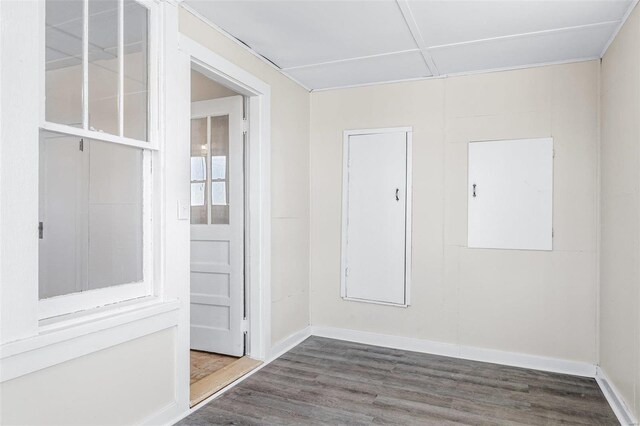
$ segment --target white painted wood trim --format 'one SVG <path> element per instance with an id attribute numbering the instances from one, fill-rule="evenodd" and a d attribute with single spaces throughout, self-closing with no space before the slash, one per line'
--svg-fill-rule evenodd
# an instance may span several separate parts
<path id="1" fill-rule="evenodd" d="M 311 336 L 311 326 L 307 326 L 274 344 L 271 348 L 271 353 L 265 362 L 247 374 L 206 399 L 195 407 L 180 411 L 175 403 L 170 404 L 156 413 L 143 420 L 140 425 L 172 425 L 205 406 L 253 375 L 287 352 L 295 347 Z"/>
<path id="2" fill-rule="evenodd" d="M 169 302 L 147 306 L 125 313 L 121 313 L 91 321 L 61 328 L 57 330 L 40 334 L 36 336 L 3 345 L 0 349 L 0 383 L 9 380 L 119 344 L 178 325 L 178 302 Z"/>
<path id="3" fill-rule="evenodd" d="M 533 355 L 467 346 L 415 338 L 388 335 L 347 329 L 317 326 L 312 326 L 311 335 L 378 346 L 470 360 L 565 374 L 587 377 L 594 377 L 596 372 L 595 365 L 587 363 Z"/>
<path id="4" fill-rule="evenodd" d="M 341 246 L 341 263 L 340 272 L 341 296 L 343 300 L 400 307 L 408 307 L 410 303 L 410 295 L 412 264 L 412 242 L 411 238 L 412 232 L 412 136 L 413 128 L 410 126 L 402 127 L 344 130 L 343 135 L 342 201 Z M 359 135 L 382 134 L 387 133 L 406 133 L 406 157 L 405 232 L 405 298 L 402 304 L 348 297 L 346 290 L 346 278 L 345 269 L 347 265 L 346 251 L 347 243 L 348 203 L 348 172 L 349 140 L 350 136 Z"/>
<path id="5" fill-rule="evenodd" d="M 609 379 L 601 367 L 597 365 L 595 378 L 603 393 L 621 425 L 638 425 L 638 421 L 633 414 L 625 402 L 621 394 Z"/>
<path id="6" fill-rule="evenodd" d="M 249 106 L 249 156 L 250 160 L 249 175 L 249 203 L 250 207 L 249 224 L 249 271 L 248 280 L 250 315 L 250 348 L 249 355 L 254 358 L 264 360 L 269 352 L 271 330 L 270 297 L 271 240 L 270 145 L 271 130 L 270 109 L 271 89 L 269 85 L 241 68 L 184 35 L 179 35 L 180 50 L 189 55 L 191 61 L 199 71 L 218 82 L 222 82 L 240 94 L 250 97 Z M 191 116 L 190 109 L 187 115 Z"/>
<path id="7" fill-rule="evenodd" d="M 255 359 L 267 360 L 271 344 L 271 86 L 216 53 L 183 35 L 178 34 L 178 51 L 174 59 L 181 70 L 179 76 L 189 81 L 185 71 L 192 67 L 208 77 L 249 98 L 249 115 L 248 149 L 249 167 L 245 179 L 249 186 L 248 195 L 249 214 L 247 218 L 246 259 L 249 268 L 245 277 L 249 317 L 247 354 Z M 189 401 L 189 304 L 182 304 L 177 344 L 176 399 L 179 411 L 187 409 Z M 190 91 L 188 87 L 175 94 L 179 101 L 173 109 L 183 127 L 189 123 L 181 117 L 191 118 Z M 187 127 L 180 129 L 175 136 L 185 147 L 189 146 Z M 182 286 L 176 290 L 180 300 L 189 300 L 189 286 Z M 182 282 L 189 279 L 189 269 L 180 274 Z M 179 196 L 188 201 L 189 194 L 179 191 Z M 188 161 L 184 166 L 188 171 Z M 185 238 L 189 239 L 188 232 Z"/>
<path id="8" fill-rule="evenodd" d="M 269 362 L 276 359 L 295 347 L 311 336 L 311 326 L 308 326 L 298 331 L 272 345 L 268 359 L 269 359 Z"/>

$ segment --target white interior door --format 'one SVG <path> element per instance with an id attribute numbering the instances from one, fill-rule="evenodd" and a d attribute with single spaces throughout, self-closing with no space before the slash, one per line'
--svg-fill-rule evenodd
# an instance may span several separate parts
<path id="1" fill-rule="evenodd" d="M 468 166 L 469 189 L 468 194 L 468 246 L 474 248 L 516 249 L 537 250 L 552 250 L 553 182 L 553 138 L 506 140 L 469 143 Z"/>
<path id="2" fill-rule="evenodd" d="M 407 221 L 408 197 L 408 153 L 409 133 L 404 131 L 349 135 L 345 142 L 345 185 L 343 223 L 343 298 L 403 305 L 407 305 L 407 245 L 408 225 Z"/>
<path id="3" fill-rule="evenodd" d="M 191 140 L 191 349 L 240 356 L 244 354 L 243 317 L 244 250 L 243 246 L 244 224 L 244 213 L 242 96 L 218 99 L 192 103 Z"/>

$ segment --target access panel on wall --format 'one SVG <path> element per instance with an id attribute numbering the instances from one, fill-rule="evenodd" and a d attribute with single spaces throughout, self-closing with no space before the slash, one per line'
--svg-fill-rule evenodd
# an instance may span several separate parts
<path id="1" fill-rule="evenodd" d="M 411 132 L 410 128 L 346 131 L 344 137 L 342 259 L 342 297 L 346 299 L 405 306 L 409 304 L 410 255 L 410 220 L 411 202 L 410 198 Z"/>
<path id="2" fill-rule="evenodd" d="M 468 160 L 468 246 L 473 248 L 517 249 L 528 250 L 552 250 L 553 158 L 553 139 L 549 138 L 473 142 L 469 143 Z"/>

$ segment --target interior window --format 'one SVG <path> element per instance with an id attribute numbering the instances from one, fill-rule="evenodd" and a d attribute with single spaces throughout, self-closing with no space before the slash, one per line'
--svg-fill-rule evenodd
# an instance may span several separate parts
<path id="1" fill-rule="evenodd" d="M 149 49 L 150 11 L 143 5 L 134 0 L 46 0 L 46 21 L 45 118 L 47 122 L 66 125 L 147 142 L 149 136 L 149 64 Z M 88 22 L 85 34 L 85 15 Z"/>
<path id="2" fill-rule="evenodd" d="M 42 131 L 40 135 L 40 197 L 39 294 L 41 299 L 101 288 L 143 281 L 143 237 L 142 150 L 124 145 L 85 139 Z"/>

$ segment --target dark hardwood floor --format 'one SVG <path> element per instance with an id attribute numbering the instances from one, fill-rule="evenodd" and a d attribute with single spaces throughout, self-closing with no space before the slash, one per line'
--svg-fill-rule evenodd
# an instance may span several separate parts
<path id="1" fill-rule="evenodd" d="M 427 425 L 550 425 L 561 424 L 584 425 L 615 425 L 619 424 L 594 379 L 592 379 L 384 348 L 323 338 L 311 337 L 223 395 L 181 421 L 179 425 L 233 424 L 238 425 L 271 424 L 324 425 L 363 424 Z"/>

